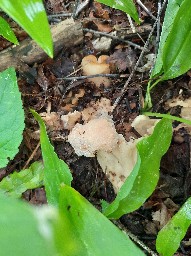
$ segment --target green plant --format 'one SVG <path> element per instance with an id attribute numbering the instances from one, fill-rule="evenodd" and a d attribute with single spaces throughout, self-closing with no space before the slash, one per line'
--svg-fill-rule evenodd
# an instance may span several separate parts
<path id="1" fill-rule="evenodd" d="M 50 57 L 53 57 L 53 46 L 52 39 L 49 27 L 48 21 L 42 0 L 24 0 L 20 1 L 10 0 L 0 0 L 0 8 L 19 24 L 23 28 L 41 47 Z M 13 32 L 6 21 L 2 18 L 0 18 L 0 34 L 8 40 L 15 44 L 19 44 Z"/>
<path id="2" fill-rule="evenodd" d="M 148 109 L 152 107 L 152 103 L 150 93 L 151 91 L 159 82 L 177 77 L 183 74 L 191 68 L 191 64 L 190 60 L 191 56 L 190 45 L 191 36 L 190 31 L 191 26 L 190 13 L 191 9 L 189 0 L 173 0 L 168 2 L 167 8 L 165 14 L 159 46 L 158 53 L 156 60 L 155 65 L 150 77 L 150 81 L 147 87 L 147 92 L 145 102 L 145 109 Z"/>
<path id="3" fill-rule="evenodd" d="M 11 42 L 15 44 L 18 44 L 18 41 L 14 33 L 10 27 L 6 20 L 1 17 L 0 18 L 0 35 L 1 35 L 6 39 Z"/>
<path id="4" fill-rule="evenodd" d="M 117 0 L 119 1 L 113 0 L 98 0 L 98 2 L 105 4 L 113 8 L 118 9 L 125 12 L 131 16 L 137 23 L 140 23 L 138 15 L 135 4 L 134 4 L 133 0 L 127 0 L 129 1 L 123 0 Z"/>
<path id="5" fill-rule="evenodd" d="M 10 68 L 0 74 L 0 168 L 5 167 L 10 159 L 13 159 L 15 155 L 18 151 L 18 147 L 22 140 L 22 134 L 24 127 L 24 112 L 22 106 L 21 96 L 17 84 L 16 75 L 13 68 Z"/>

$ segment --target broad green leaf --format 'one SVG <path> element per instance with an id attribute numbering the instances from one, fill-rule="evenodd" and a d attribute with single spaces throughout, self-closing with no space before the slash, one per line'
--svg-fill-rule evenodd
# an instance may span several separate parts
<path id="1" fill-rule="evenodd" d="M 98 2 L 102 3 L 111 7 L 125 12 L 131 16 L 137 23 L 140 23 L 137 11 L 134 3 L 133 0 L 95 0 Z"/>
<path id="2" fill-rule="evenodd" d="M 172 29 L 173 23 L 181 4 L 184 0 L 180 0 L 177 4 L 177 0 L 170 0 L 172 1 L 168 1 L 168 4 L 165 13 L 164 21 L 162 27 L 162 31 L 161 33 L 159 47 L 157 56 L 154 68 L 152 72 L 151 77 L 152 78 L 157 75 L 159 75 L 162 73 L 163 69 L 163 62 L 162 58 L 163 54 L 164 46 L 166 42 L 166 40 L 169 34 Z"/>
<path id="3" fill-rule="evenodd" d="M 40 162 L 34 162 L 29 168 L 18 172 L 15 171 L 14 173 L 10 175 L 5 177 L 0 183 L 0 192 L 1 192 L 15 198 L 18 198 L 22 196 L 22 193 L 29 189 L 32 189 L 43 186 L 44 172 L 44 168 L 42 163 Z"/>
<path id="4" fill-rule="evenodd" d="M 49 256 L 57 255 L 55 251 L 54 243 L 52 237 L 51 238 L 52 228 L 51 223 L 49 223 L 49 219 L 53 219 L 54 222 L 54 216 L 55 214 L 54 209 L 49 210 L 49 215 L 42 209 L 37 210 L 23 202 L 0 194 L 0 208 L 1 206 L 0 215 L 0 256 L 6 256 L 10 255 L 19 256 L 23 255 L 32 256 L 36 255 L 40 256 L 44 255 Z"/>
<path id="5" fill-rule="evenodd" d="M 172 121 L 167 119 L 162 119 L 156 126 L 152 135 L 142 139 L 137 145 L 138 153 L 138 157 L 137 162 L 134 168 L 129 177 L 128 177 L 118 193 L 116 199 L 104 210 L 104 214 L 109 218 L 119 219 L 123 215 L 130 212 L 137 210 L 146 200 L 153 192 L 157 184 L 159 177 L 159 170 L 161 157 L 165 154 L 169 147 L 171 141 L 172 135 Z"/>
<path id="6" fill-rule="evenodd" d="M 13 159 L 17 152 L 18 152 L 18 148 L 22 140 L 22 134 L 24 127 L 24 112 L 22 106 L 21 95 L 18 89 L 17 81 L 15 72 L 13 68 L 10 68 L 0 73 L 0 168 L 5 167 L 10 159 Z"/>
<path id="7" fill-rule="evenodd" d="M 46 14 L 43 4 L 42 0 L 24 0 L 20 1 L 12 0 L 0 0 L 0 8 L 5 12 L 19 24 L 39 45 L 50 57 L 53 57 L 53 46 L 51 34 Z"/>
<path id="8" fill-rule="evenodd" d="M 190 197 L 182 207 L 173 217 L 161 230 L 158 234 L 156 242 L 156 247 L 161 256 L 172 256 L 176 252 L 179 247 L 181 241 L 184 237 L 187 231 L 187 230 L 191 224 L 191 199 Z"/>
<path id="9" fill-rule="evenodd" d="M 163 80 L 171 79 L 179 76 L 183 74 L 191 68 L 191 61 L 190 63 L 191 55 L 191 47 L 190 43 L 191 39 L 191 15 L 190 17 L 191 9 L 190 0 L 184 0 L 179 9 L 173 22 L 173 26 L 165 43 L 164 47 L 163 56 L 162 54 L 164 73 Z"/>
<path id="10" fill-rule="evenodd" d="M 44 182 L 46 193 L 47 199 L 49 203 L 54 205 L 58 205 L 60 190 L 60 184 L 63 183 L 69 186 L 71 186 L 72 176 L 68 167 L 66 163 L 60 159 L 58 157 L 54 151 L 54 149 L 49 140 L 46 131 L 45 125 L 41 117 L 34 110 L 30 110 L 35 118 L 38 122 L 40 126 L 40 138 L 42 154 L 43 158 L 44 168 Z"/>
<path id="11" fill-rule="evenodd" d="M 92 255 L 101 256 L 114 256 L 118 255 L 123 256 L 129 255 L 127 256 L 139 256 L 144 254 L 141 250 L 137 248 L 133 242 L 120 230 L 76 191 L 72 188 L 65 185 L 61 185 L 60 204 L 60 213 L 63 219 L 62 225 L 58 224 L 56 234 L 56 242 L 59 252 L 65 252 L 65 255 L 76 256 L 87 256 Z"/>
<path id="12" fill-rule="evenodd" d="M 18 44 L 18 41 L 14 33 L 10 27 L 6 20 L 1 17 L 0 18 L 0 35 L 1 35 L 6 39 L 11 42 L 15 44 Z"/>
<path id="13" fill-rule="evenodd" d="M 174 23 L 179 13 L 180 8 L 186 0 L 172 0 L 168 2 L 167 8 L 165 14 L 160 40 L 158 52 L 154 68 L 152 71 L 150 78 L 154 78 L 160 75 L 161 75 L 161 77 L 152 83 L 152 81 L 150 80 L 147 87 L 147 92 L 145 97 L 144 110 L 151 109 L 152 105 L 150 91 L 160 82 L 168 79 L 173 77 L 169 76 L 168 77 L 168 72 L 165 68 L 165 62 L 167 58 L 168 60 L 168 51 L 165 50 L 169 41 L 171 41 L 169 45 L 171 51 L 172 36 L 171 35 L 175 32 L 174 29 Z M 173 71 L 173 68 L 169 66 L 168 68 L 170 68 L 170 72 Z M 174 77 L 178 76 L 179 74 L 175 72 Z M 174 47 L 176 48 L 176 42 L 172 42 L 174 43 Z M 180 30 L 182 30 L 182 27 L 179 27 Z"/>

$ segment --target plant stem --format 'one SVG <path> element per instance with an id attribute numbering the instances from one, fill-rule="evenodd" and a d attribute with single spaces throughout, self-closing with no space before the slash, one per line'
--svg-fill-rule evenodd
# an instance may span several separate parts
<path id="1" fill-rule="evenodd" d="M 144 109 L 150 109 L 152 106 L 152 104 L 150 92 L 161 80 L 162 82 L 162 78 L 157 79 L 151 86 L 151 80 L 148 82 L 146 95 L 145 100 L 145 105 Z"/>
<path id="2" fill-rule="evenodd" d="M 189 120 L 175 116 L 173 116 L 169 114 L 151 113 L 153 112 L 143 112 L 142 114 L 146 115 L 147 116 L 152 116 L 156 117 L 169 119 L 175 121 L 176 121 L 190 125 L 191 125 L 191 120 Z"/>

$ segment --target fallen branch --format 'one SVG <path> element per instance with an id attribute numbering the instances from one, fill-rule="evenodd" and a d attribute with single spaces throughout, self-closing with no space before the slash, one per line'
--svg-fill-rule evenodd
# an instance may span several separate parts
<path id="1" fill-rule="evenodd" d="M 12 46 L 1 52 L 0 57 L 0 71 L 1 71 L 9 67 L 14 67 L 17 69 L 24 64 L 30 65 L 36 63 L 44 61 L 47 57 L 46 53 L 31 39 L 27 38 L 21 42 L 19 46 Z M 83 40 L 83 33 L 82 29 L 81 24 L 73 21 L 73 19 L 67 19 L 53 26 L 51 29 L 52 36 L 54 44 L 54 55 L 56 55 L 63 47 L 70 48 L 81 43 Z"/>

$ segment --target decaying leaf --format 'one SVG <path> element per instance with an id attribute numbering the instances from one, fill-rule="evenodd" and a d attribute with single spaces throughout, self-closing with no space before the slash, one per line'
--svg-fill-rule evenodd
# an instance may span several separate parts
<path id="1" fill-rule="evenodd" d="M 152 53 L 145 56 L 145 57 L 147 61 L 146 62 L 142 67 L 138 67 L 136 70 L 139 72 L 145 72 L 151 70 L 154 65 L 155 59 L 155 54 Z"/>
<path id="2" fill-rule="evenodd" d="M 55 130 L 60 130 L 64 127 L 63 126 L 60 119 L 60 115 L 58 113 L 54 112 L 45 112 L 41 113 L 41 116 L 42 118 L 45 122 L 50 131 Z"/>
<path id="3" fill-rule="evenodd" d="M 120 71 L 118 72 L 125 71 L 128 67 L 131 71 L 132 66 L 134 66 L 136 62 L 136 56 L 132 49 L 130 47 L 123 50 L 124 49 L 119 49 L 116 51 L 107 59 L 107 63 L 110 63 L 115 64 L 116 68 Z"/>
<path id="4" fill-rule="evenodd" d="M 141 136 L 149 135 L 152 134 L 152 133 L 157 122 L 159 122 L 159 119 L 150 119 L 148 116 L 140 115 L 138 116 L 134 119 L 134 120 L 131 125 Z"/>
<path id="5" fill-rule="evenodd" d="M 95 39 L 92 43 L 94 48 L 96 48 L 94 49 L 101 52 L 105 52 L 109 51 L 109 50 L 111 46 L 112 39 L 107 37 L 103 37 Z"/>
<path id="6" fill-rule="evenodd" d="M 191 97 L 187 99 L 183 99 L 180 94 L 178 97 L 171 99 L 169 99 L 166 103 L 166 107 L 169 108 L 175 107 L 178 106 L 182 107 L 181 109 L 180 116 L 185 119 L 190 120 L 191 120 Z M 186 129 L 189 134 L 191 134 L 191 126 L 187 124 L 183 123 L 181 123 L 173 130 L 178 130 L 183 127 Z"/>

